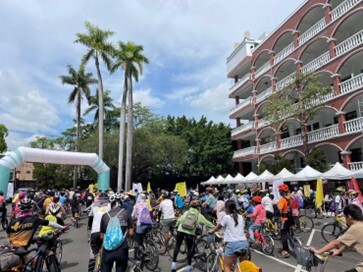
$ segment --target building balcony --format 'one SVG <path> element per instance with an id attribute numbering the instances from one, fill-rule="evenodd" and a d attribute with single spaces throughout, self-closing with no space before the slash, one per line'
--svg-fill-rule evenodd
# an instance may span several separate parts
<path id="1" fill-rule="evenodd" d="M 337 124 L 327 127 L 308 132 L 308 143 L 312 143 L 327 140 L 336 137 L 338 134 L 339 136 L 339 128 L 338 124 Z"/>
<path id="2" fill-rule="evenodd" d="M 363 130 L 363 117 L 361 117 L 359 118 L 353 119 L 345 122 L 344 124 L 346 133 L 351 133 L 358 132 Z"/>
<path id="3" fill-rule="evenodd" d="M 352 92 L 358 89 L 359 89 L 363 88 L 363 73 L 353 77 L 350 79 L 340 83 L 340 90 L 341 94 L 344 94 Z"/>
<path id="4" fill-rule="evenodd" d="M 330 14 L 332 21 L 334 21 L 341 17 L 342 16 L 353 7 L 362 1 L 360 0 L 347 0 L 343 2 L 333 10 L 332 10 Z"/>
<path id="5" fill-rule="evenodd" d="M 287 56 L 292 52 L 294 51 L 295 47 L 293 42 L 291 43 L 286 47 L 280 51 L 280 52 L 275 55 L 274 60 L 274 65 L 275 65 L 285 58 Z"/>
<path id="6" fill-rule="evenodd" d="M 273 91 L 272 86 L 268 88 L 259 94 L 257 95 L 256 100 L 256 104 L 261 102 L 261 101 L 265 100 L 265 98 L 269 96 L 272 92 Z"/>
<path id="7" fill-rule="evenodd" d="M 349 163 L 350 170 L 355 171 L 362 170 L 363 168 L 363 162 L 361 161 L 359 162 L 353 162 Z"/>
<path id="8" fill-rule="evenodd" d="M 238 127 L 233 129 L 231 132 L 231 137 L 234 138 L 237 136 L 237 135 L 250 130 L 255 128 L 255 122 L 253 121 L 250 122 L 249 122 Z"/>
<path id="9" fill-rule="evenodd" d="M 302 34 L 300 35 L 299 40 L 299 45 L 301 45 L 305 43 L 307 41 L 325 28 L 327 24 L 325 18 L 323 18 L 320 20 L 311 27 L 306 31 Z"/>
<path id="10" fill-rule="evenodd" d="M 233 155 L 233 159 L 235 158 L 242 157 L 253 154 L 256 154 L 257 152 L 257 147 L 255 146 L 250 146 L 252 147 L 248 147 L 240 150 L 235 151 Z"/>
<path id="11" fill-rule="evenodd" d="M 295 72 L 293 73 L 288 76 L 277 82 L 276 87 L 276 91 L 279 91 L 283 89 L 287 86 L 293 82 L 295 74 Z"/>
<path id="12" fill-rule="evenodd" d="M 255 78 L 256 78 L 268 71 L 271 67 L 271 66 L 270 62 L 266 62 L 266 63 L 257 70 L 256 70 L 255 74 Z"/>
<path id="13" fill-rule="evenodd" d="M 355 34 L 339 44 L 335 47 L 336 55 L 339 56 L 345 53 L 358 46 L 363 44 L 363 30 L 361 30 Z"/>
<path id="14" fill-rule="evenodd" d="M 292 147 L 301 146 L 303 143 L 301 135 L 294 135 L 296 136 L 289 137 L 282 139 L 280 143 L 281 149 L 284 149 Z"/>
<path id="15" fill-rule="evenodd" d="M 318 69 L 326 64 L 330 61 L 330 54 L 329 52 L 325 52 L 325 53 L 316 58 L 307 64 L 302 67 L 301 72 L 304 73 L 309 73 L 314 71 Z"/>
<path id="16" fill-rule="evenodd" d="M 244 84 L 249 80 L 251 79 L 251 73 L 249 73 L 247 74 L 236 82 L 230 89 L 229 94 L 231 95 L 236 91 Z"/>
<path id="17" fill-rule="evenodd" d="M 274 141 L 272 142 L 271 142 L 264 144 L 260 146 L 260 154 L 262 154 L 272 152 L 276 150 L 277 150 L 277 143 L 278 142 Z"/>
<path id="18" fill-rule="evenodd" d="M 251 96 L 242 101 L 233 108 L 232 109 L 230 112 L 230 118 L 236 118 L 238 116 L 238 112 L 242 112 L 249 107 L 254 106 L 253 97 Z"/>

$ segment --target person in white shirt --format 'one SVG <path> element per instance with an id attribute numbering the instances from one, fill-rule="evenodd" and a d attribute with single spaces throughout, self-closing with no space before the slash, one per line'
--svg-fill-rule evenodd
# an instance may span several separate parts
<path id="1" fill-rule="evenodd" d="M 167 242 L 169 238 L 169 234 L 171 227 L 173 227 L 176 221 L 175 214 L 175 210 L 173 201 L 170 198 L 169 192 L 164 190 L 163 195 L 163 201 L 160 203 L 159 208 L 159 217 L 161 217 L 162 227 L 162 231 L 165 241 Z"/>
<path id="2" fill-rule="evenodd" d="M 97 201 L 93 205 L 89 213 L 89 225 L 92 225 L 91 229 L 90 244 L 90 256 L 88 268 L 89 272 L 94 271 L 95 265 L 95 261 L 96 257 L 100 250 L 102 246 L 102 241 L 100 235 L 100 229 L 101 221 L 103 214 L 107 212 L 111 209 L 110 205 L 108 201 L 108 197 L 106 193 L 101 193 Z"/>
<path id="3" fill-rule="evenodd" d="M 245 223 L 242 216 L 238 214 L 237 210 L 237 206 L 235 202 L 231 200 L 228 200 L 225 205 L 226 205 L 226 209 L 227 215 L 225 215 L 220 223 L 212 230 L 209 232 L 212 234 L 216 232 L 222 228 L 224 229 L 224 241 L 226 244 L 224 259 L 224 272 L 230 272 L 232 266 L 236 261 L 238 257 L 234 254 L 238 250 L 245 249 L 247 250 L 249 246 L 246 237 L 244 233 L 244 227 Z"/>
<path id="4" fill-rule="evenodd" d="M 345 201 L 343 197 L 343 196 L 345 193 L 345 188 L 344 186 L 340 186 L 335 190 L 339 193 L 335 196 L 334 200 L 336 208 L 336 214 L 340 214 L 342 211 L 345 205 Z"/>
<path id="5" fill-rule="evenodd" d="M 266 195 L 265 196 L 265 191 L 261 191 L 260 193 L 262 198 L 262 202 L 261 203 L 265 208 L 266 212 L 266 216 L 268 219 L 272 218 L 272 217 L 274 213 L 273 203 L 270 197 Z"/>

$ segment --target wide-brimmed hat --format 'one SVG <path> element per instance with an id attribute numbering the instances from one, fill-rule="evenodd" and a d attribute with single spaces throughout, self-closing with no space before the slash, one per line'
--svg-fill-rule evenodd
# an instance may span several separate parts
<path id="1" fill-rule="evenodd" d="M 129 190 L 131 191 L 126 192 L 126 196 L 127 195 L 134 197 L 136 196 L 135 192 L 133 190 Z"/>

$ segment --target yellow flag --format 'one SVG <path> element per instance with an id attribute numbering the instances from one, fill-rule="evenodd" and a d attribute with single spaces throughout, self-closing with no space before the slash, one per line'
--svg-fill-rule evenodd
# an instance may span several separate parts
<path id="1" fill-rule="evenodd" d="M 317 180 L 316 190 L 315 203 L 316 208 L 318 208 L 322 206 L 324 197 L 323 190 L 323 183 L 321 178 Z"/>
<path id="2" fill-rule="evenodd" d="M 148 194 L 151 190 L 151 187 L 150 182 L 148 182 L 147 187 L 147 192 Z"/>
<path id="3" fill-rule="evenodd" d="M 304 196 L 308 198 L 310 197 L 310 185 L 306 184 L 308 185 L 304 185 Z"/>
<path id="4" fill-rule="evenodd" d="M 178 182 L 180 183 L 176 183 L 175 188 L 176 192 L 177 190 L 178 192 L 181 197 L 185 197 L 187 195 L 187 191 L 186 182 Z"/>

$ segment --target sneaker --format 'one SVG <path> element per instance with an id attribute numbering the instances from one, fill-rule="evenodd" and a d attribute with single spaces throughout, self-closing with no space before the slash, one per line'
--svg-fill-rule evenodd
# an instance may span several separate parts
<path id="1" fill-rule="evenodd" d="M 172 262 L 171 269 L 172 272 L 175 272 L 177 270 L 176 263 L 174 262 Z"/>
<path id="2" fill-rule="evenodd" d="M 185 272 L 191 272 L 192 270 L 192 266 L 187 265 L 185 269 Z"/>

